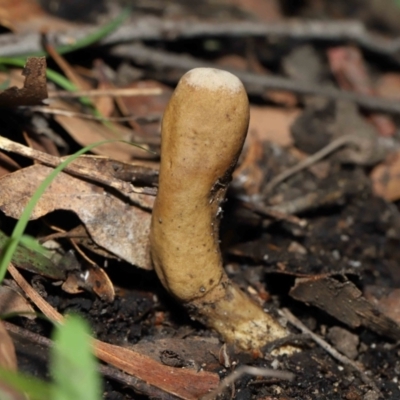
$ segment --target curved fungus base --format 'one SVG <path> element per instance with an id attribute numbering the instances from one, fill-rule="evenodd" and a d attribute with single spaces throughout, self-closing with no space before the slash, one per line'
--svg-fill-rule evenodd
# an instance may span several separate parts
<path id="1" fill-rule="evenodd" d="M 167 106 L 162 123 L 162 134 L 161 157 L 158 194 L 153 208 L 150 237 L 151 256 L 157 273 L 164 286 L 171 294 L 185 305 L 192 317 L 219 332 L 227 342 L 234 343 L 243 349 L 257 349 L 269 342 L 287 336 L 286 330 L 236 286 L 230 280 L 224 272 L 219 245 L 219 223 L 221 215 L 221 205 L 246 136 L 249 120 L 249 106 L 246 92 L 240 80 L 229 72 L 208 68 L 197 68 L 185 74 L 181 79 Z"/>

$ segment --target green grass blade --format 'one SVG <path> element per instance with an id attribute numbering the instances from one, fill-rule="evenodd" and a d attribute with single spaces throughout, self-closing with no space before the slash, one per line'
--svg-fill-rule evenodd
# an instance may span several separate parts
<path id="1" fill-rule="evenodd" d="M 101 400 L 101 381 L 97 367 L 97 361 L 93 354 L 90 339 L 90 332 L 89 327 L 83 319 L 75 315 L 70 315 L 66 317 L 64 325 L 55 326 L 55 332 L 53 336 L 54 344 L 51 350 L 51 371 L 54 381 L 52 400 Z"/>
<path id="2" fill-rule="evenodd" d="M 96 31 L 70 45 L 66 45 L 57 47 L 56 50 L 59 54 L 63 54 L 87 47 L 97 42 L 103 38 L 107 36 L 121 26 L 123 22 L 127 19 L 130 14 L 130 8 L 126 8 L 113 20 Z"/>
<path id="3" fill-rule="evenodd" d="M 119 27 L 126 20 L 130 13 L 130 9 L 129 7 L 125 9 L 113 20 L 101 27 L 99 29 L 83 38 L 76 41 L 76 42 L 69 45 L 62 45 L 55 48 L 56 52 L 60 54 L 65 54 L 69 52 L 75 51 L 89 46 L 97 42 L 103 38 L 107 36 Z M 39 51 L 37 52 L 33 52 L 29 54 L 20 54 L 17 58 L 21 59 L 25 63 L 27 57 L 38 56 L 48 56 L 47 52 L 43 51 Z M 12 59 L 8 57 L 0 57 L 0 64 L 5 63 L 9 63 L 6 61 Z M 11 57 L 15 59 L 16 57 Z"/>

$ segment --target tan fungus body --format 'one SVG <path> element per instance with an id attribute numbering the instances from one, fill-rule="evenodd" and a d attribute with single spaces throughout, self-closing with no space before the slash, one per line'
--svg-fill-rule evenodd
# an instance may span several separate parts
<path id="1" fill-rule="evenodd" d="M 249 107 L 247 95 L 241 81 L 229 72 L 208 68 L 197 68 L 186 73 L 181 79 L 165 111 L 162 123 L 162 136 L 161 159 L 158 193 L 153 210 L 150 236 L 151 254 L 156 271 L 165 288 L 186 306 L 192 317 L 219 332 L 227 342 L 234 343 L 244 349 L 259 348 L 270 341 L 287 335 L 287 331 L 229 280 L 224 271 L 220 252 L 218 230 L 225 193 L 245 139 L 249 120 Z"/>

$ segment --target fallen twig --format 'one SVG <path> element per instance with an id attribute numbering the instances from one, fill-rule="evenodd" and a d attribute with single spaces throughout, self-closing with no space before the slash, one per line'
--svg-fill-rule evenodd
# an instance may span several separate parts
<path id="1" fill-rule="evenodd" d="M 39 112 L 44 114 L 61 115 L 73 118 L 79 118 L 98 121 L 123 122 L 134 120 L 138 122 L 144 123 L 159 122 L 161 119 L 161 114 L 155 115 L 141 116 L 137 116 L 113 117 L 101 117 L 90 114 L 85 113 L 81 113 L 62 109 L 50 108 L 47 106 L 30 106 L 29 110 L 33 112 Z"/>
<path id="2" fill-rule="evenodd" d="M 97 89 L 89 90 L 67 91 L 63 91 L 59 90 L 55 91 L 48 91 L 48 98 L 71 98 L 87 96 L 88 97 L 111 96 L 125 96 L 123 97 L 132 96 L 139 96 L 158 95 L 162 94 L 162 89 L 158 88 L 114 88 L 110 89 Z"/>
<path id="3" fill-rule="evenodd" d="M 287 371 L 279 370 L 275 370 L 267 368 L 263 368 L 248 366 L 244 365 L 239 367 L 222 380 L 218 387 L 210 393 L 202 397 L 201 400 L 211 400 L 215 399 L 219 395 L 228 387 L 237 380 L 244 375 L 247 374 L 255 376 L 261 376 L 269 378 L 275 378 L 283 380 L 287 380 L 291 381 L 295 378 L 295 374 Z"/>
<path id="4" fill-rule="evenodd" d="M 368 385 L 378 394 L 381 396 L 383 395 L 371 378 L 369 378 L 366 374 L 360 367 L 357 363 L 340 353 L 333 347 L 320 337 L 307 328 L 304 324 L 291 313 L 288 309 L 284 308 L 285 309 L 279 310 L 279 314 L 285 318 L 293 325 L 298 329 L 304 334 L 308 334 L 312 340 L 316 343 L 327 352 L 334 358 L 343 364 L 349 366 L 358 373 L 361 379 L 364 383 Z"/>
<path id="5" fill-rule="evenodd" d="M 143 16 L 138 19 L 133 19 L 120 27 L 110 35 L 100 40 L 100 44 L 106 45 L 141 40 L 172 40 L 205 37 L 285 37 L 300 40 L 332 41 L 336 42 L 350 41 L 378 54 L 392 57 L 395 61 L 400 62 L 397 53 L 400 48 L 400 39 L 387 39 L 369 33 L 363 24 L 356 20 L 340 21 L 286 20 L 266 24 L 254 21 L 231 21 L 227 22 L 217 21 L 170 20 L 153 16 Z M 20 54 L 26 54 L 42 50 L 41 37 L 40 33 L 25 33 L 23 34 L 2 34 L 0 40 L 0 45 L 2 56 L 16 56 Z M 83 26 L 73 31 L 60 33 L 50 33 L 47 37 L 54 43 L 59 44 L 70 43 L 85 37 L 94 30 L 93 26 Z"/>
<path id="6" fill-rule="evenodd" d="M 153 196 L 156 192 L 151 188 L 143 188 L 134 186 L 129 182 L 125 182 L 118 179 L 110 179 L 103 174 L 102 172 L 95 169 L 90 169 L 71 163 L 62 171 L 75 176 L 91 180 L 91 181 L 106 185 L 117 190 L 122 194 L 129 197 L 129 199 L 139 205 L 146 206 L 145 197 L 147 195 Z M 40 162 L 47 166 L 56 167 L 61 164 L 64 160 L 59 158 L 12 141 L 4 137 L 0 136 L 0 149 L 18 154 Z"/>
<path id="7" fill-rule="evenodd" d="M 317 95 L 328 98 L 352 101 L 364 109 L 384 112 L 396 114 L 400 114 L 400 102 L 377 97 L 369 96 L 347 91 L 343 91 L 333 88 L 272 75 L 260 75 L 248 72 L 239 71 L 230 69 L 229 71 L 235 74 L 243 83 L 247 90 L 248 94 L 259 96 L 264 94 L 266 90 L 282 90 L 304 95 Z M 168 68 L 173 68 L 178 70 L 178 76 L 170 76 L 171 79 L 178 80 L 182 73 L 194 68 L 201 67 L 216 67 L 214 64 L 196 59 L 190 56 L 172 53 L 148 47 L 138 44 L 132 45 L 119 45 L 110 50 L 113 55 L 133 59 L 138 65 L 150 65 L 157 69 Z"/>

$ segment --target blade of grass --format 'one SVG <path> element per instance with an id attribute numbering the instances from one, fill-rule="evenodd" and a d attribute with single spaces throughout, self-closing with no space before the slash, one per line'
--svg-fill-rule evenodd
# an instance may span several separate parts
<path id="1" fill-rule="evenodd" d="M 123 10 L 114 20 L 92 33 L 70 45 L 64 45 L 56 47 L 55 49 L 59 54 L 63 54 L 87 47 L 105 37 L 115 30 L 126 20 L 130 13 L 130 8 L 128 7 Z M 41 51 L 14 57 L 0 57 L 0 64 L 10 65 L 24 68 L 27 57 L 38 56 L 46 56 L 48 55 L 46 51 Z M 66 90 L 71 91 L 77 90 L 76 86 L 62 75 L 51 69 L 46 69 L 46 76 L 50 80 Z M 90 99 L 84 98 L 79 98 L 84 105 L 92 106 Z"/>
<path id="2" fill-rule="evenodd" d="M 71 44 L 67 45 L 63 45 L 56 47 L 56 51 L 60 54 L 63 54 L 87 47 L 95 43 L 103 38 L 107 36 L 119 27 L 126 20 L 130 13 L 130 7 L 126 8 L 113 20 L 101 27 L 97 30 L 83 38 L 78 40 Z M 39 56 L 46 56 L 48 52 L 42 51 L 37 52 L 33 52 L 29 54 L 22 54 L 17 57 L 21 59 L 25 62 L 26 57 Z M 7 60 L 12 59 L 8 57 L 0 57 L 0 64 L 4 63 L 8 64 Z"/>
<path id="3" fill-rule="evenodd" d="M 97 366 L 97 361 L 92 351 L 89 325 L 83 319 L 76 315 L 70 315 L 65 318 L 63 325 L 56 325 L 53 336 L 54 344 L 51 350 L 51 371 L 54 381 L 52 396 L 52 400 L 99 400 L 101 397 L 101 382 Z"/>
<path id="4" fill-rule="evenodd" d="M 0 369 L 0 380 L 7 383 L 10 386 L 23 393 L 24 392 L 28 395 L 30 400 L 51 400 L 51 384 L 42 381 L 36 378 L 25 375 L 19 372 L 15 372 L 1 368 Z M 2 394 L 0 389 L 0 399 Z"/>

